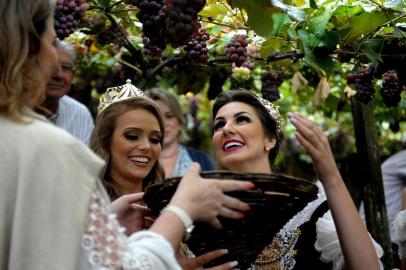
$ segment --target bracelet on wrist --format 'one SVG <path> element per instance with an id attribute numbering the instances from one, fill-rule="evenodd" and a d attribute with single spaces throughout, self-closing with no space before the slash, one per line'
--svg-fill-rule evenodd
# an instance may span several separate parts
<path id="1" fill-rule="evenodd" d="M 174 205 L 168 205 L 160 212 L 162 213 L 167 212 L 171 212 L 177 216 L 182 222 L 185 228 L 185 232 L 183 237 L 183 241 L 185 241 L 189 239 L 194 228 L 193 221 L 189 215 L 182 209 Z"/>

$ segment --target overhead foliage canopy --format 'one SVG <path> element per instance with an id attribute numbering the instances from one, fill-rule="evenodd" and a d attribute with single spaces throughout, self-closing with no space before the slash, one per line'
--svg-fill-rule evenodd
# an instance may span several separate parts
<path id="1" fill-rule="evenodd" d="M 90 6 L 75 33 L 69 36 L 69 40 L 76 41 L 82 60 L 78 70 L 78 85 L 85 89 L 94 88 L 100 93 L 107 87 L 124 83 L 129 78 L 142 89 L 158 85 L 180 94 L 198 94 L 200 106 L 204 109 L 199 114 L 199 119 L 208 120 L 209 99 L 213 99 L 222 90 L 243 87 L 262 93 L 275 101 L 283 113 L 294 109 L 311 113 L 334 134 L 349 133 L 351 126 L 349 97 L 354 95 L 355 86 L 347 83 L 347 73 L 356 73 L 369 65 L 374 71 L 373 89 L 382 89 L 382 74 L 394 69 L 398 82 L 399 96 L 406 81 L 406 69 L 402 67 L 406 59 L 406 6 L 404 0 L 366 0 L 362 1 L 340 0 L 294 0 L 288 1 L 272 0 L 127 0 L 90 0 L 86 2 Z M 396 133 L 406 121 L 406 103 L 404 98 L 395 108 L 387 108 L 380 94 L 375 94 L 376 116 L 383 144 L 386 139 L 400 139 L 401 133 Z M 64 5 L 72 0 L 58 0 L 56 5 Z M 387 143 L 383 153 L 393 151 Z M 242 46 L 245 42 L 241 36 L 246 36 L 247 46 Z M 58 27 L 64 26 L 57 17 Z M 200 27 L 208 32 L 195 31 Z M 195 18 L 193 12 L 199 12 Z M 187 36 L 189 30 L 194 32 Z"/>

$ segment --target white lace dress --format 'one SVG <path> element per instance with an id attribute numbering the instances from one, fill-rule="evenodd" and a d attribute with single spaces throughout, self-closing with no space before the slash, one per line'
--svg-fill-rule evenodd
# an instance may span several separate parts
<path id="1" fill-rule="evenodd" d="M 82 244 L 81 259 L 79 267 L 80 270 L 112 270 L 116 269 L 133 270 L 148 270 L 152 269 L 169 270 L 176 270 L 181 269 L 176 260 L 172 246 L 161 236 L 155 233 L 147 231 L 143 231 L 135 233 L 128 238 L 125 234 L 125 229 L 120 226 L 114 214 L 111 212 L 110 203 L 99 190 L 92 194 L 89 209 L 89 213 L 87 218 L 86 229 L 82 238 Z"/>

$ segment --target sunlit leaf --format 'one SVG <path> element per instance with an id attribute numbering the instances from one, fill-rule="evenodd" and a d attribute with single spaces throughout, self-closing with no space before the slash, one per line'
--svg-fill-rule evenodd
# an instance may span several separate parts
<path id="1" fill-rule="evenodd" d="M 286 44 L 286 41 L 282 39 L 274 37 L 271 37 L 261 44 L 261 47 L 260 54 L 262 58 L 266 58 L 271 52 L 278 51 L 282 46 Z"/>
<path id="2" fill-rule="evenodd" d="M 342 5 L 344 6 L 340 6 L 334 11 L 333 15 L 336 16 L 352 16 L 363 12 L 365 10 L 360 6 L 350 6 Z"/>
<path id="3" fill-rule="evenodd" d="M 274 6 L 279 8 L 286 12 L 291 19 L 298 21 L 305 21 L 306 19 L 306 15 L 304 11 L 296 7 L 287 5 L 285 4 L 280 0 L 271 0 L 271 1 Z"/>
<path id="4" fill-rule="evenodd" d="M 404 0 L 388 0 L 390 1 L 386 1 L 383 5 L 384 7 L 389 8 L 396 9 L 400 9 L 406 7 Z"/>
<path id="5" fill-rule="evenodd" d="M 203 10 L 199 12 L 199 15 L 206 17 L 212 17 L 220 15 L 224 15 L 227 14 L 227 9 L 225 6 L 216 4 L 209 4 L 211 5 L 206 5 Z"/>

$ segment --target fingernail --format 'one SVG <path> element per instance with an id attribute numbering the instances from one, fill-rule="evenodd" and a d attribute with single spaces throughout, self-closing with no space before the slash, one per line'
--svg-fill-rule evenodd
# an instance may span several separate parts
<path id="1" fill-rule="evenodd" d="M 225 254 L 227 254 L 229 252 L 228 249 L 222 249 L 221 248 L 220 253 Z"/>
<path id="2" fill-rule="evenodd" d="M 240 217 L 240 219 L 244 219 L 245 215 L 243 213 L 239 213 L 240 215 L 239 219 Z"/>
<path id="3" fill-rule="evenodd" d="M 238 261 L 234 261 L 229 263 L 229 267 L 232 268 L 238 265 Z"/>
<path id="4" fill-rule="evenodd" d="M 251 210 L 251 206 L 247 204 L 245 212 L 246 211 L 250 211 Z"/>
<path id="5" fill-rule="evenodd" d="M 256 188 L 256 187 L 254 183 L 250 183 L 248 187 L 248 189 L 250 189 L 251 190 Z"/>
<path id="6" fill-rule="evenodd" d="M 290 118 L 294 117 L 293 113 L 292 112 L 288 112 L 287 114 L 288 118 Z"/>

